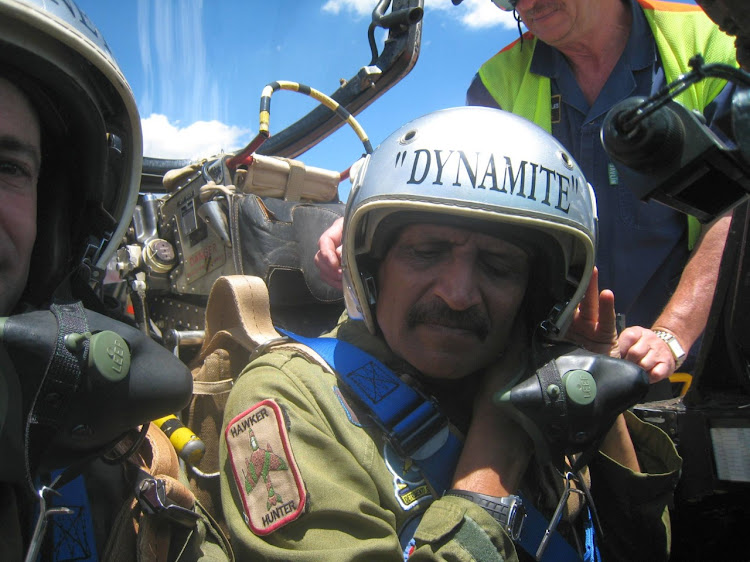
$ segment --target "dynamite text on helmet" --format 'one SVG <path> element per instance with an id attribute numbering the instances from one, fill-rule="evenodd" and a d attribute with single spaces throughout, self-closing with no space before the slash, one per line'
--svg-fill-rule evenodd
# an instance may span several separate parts
<path id="1" fill-rule="evenodd" d="M 570 209 L 570 197 L 581 193 L 581 177 L 575 174 L 566 175 L 542 164 L 524 160 L 514 161 L 508 156 L 501 156 L 491 152 L 471 152 L 420 148 L 396 153 L 394 167 L 403 169 L 410 175 L 406 183 L 420 185 L 451 185 L 457 187 L 470 187 L 474 189 L 483 189 L 525 198 L 553 208 L 567 214 Z"/>

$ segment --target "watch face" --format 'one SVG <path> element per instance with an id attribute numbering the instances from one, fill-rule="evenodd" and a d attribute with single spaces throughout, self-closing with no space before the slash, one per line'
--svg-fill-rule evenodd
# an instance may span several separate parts
<path id="1" fill-rule="evenodd" d="M 667 344 L 676 360 L 682 359 L 686 354 L 684 350 L 681 346 L 678 340 L 671 334 L 657 329 L 654 333 Z"/>
<path id="2" fill-rule="evenodd" d="M 677 359 L 684 357 L 685 353 L 683 349 L 679 343 L 674 337 L 668 343 L 670 348 Z"/>

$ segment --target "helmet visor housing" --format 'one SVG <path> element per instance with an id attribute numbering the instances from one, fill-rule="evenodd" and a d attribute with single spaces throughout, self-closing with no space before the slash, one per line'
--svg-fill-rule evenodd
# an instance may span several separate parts
<path id="1" fill-rule="evenodd" d="M 505 111 L 478 107 L 460 107 L 433 112 L 406 124 L 387 138 L 366 160 L 354 177 L 345 217 L 343 253 L 344 289 L 350 317 L 364 319 L 370 331 L 375 332 L 373 274 L 377 260 L 382 258 L 399 227 L 410 222 L 429 222 L 454 225 L 495 235 L 528 250 L 533 260 L 528 297 L 547 304 L 543 316 L 529 319 L 534 323 L 544 322 L 554 332 L 564 332 L 586 289 L 594 263 L 597 221 L 594 195 L 578 166 L 559 142 L 533 123 Z"/>

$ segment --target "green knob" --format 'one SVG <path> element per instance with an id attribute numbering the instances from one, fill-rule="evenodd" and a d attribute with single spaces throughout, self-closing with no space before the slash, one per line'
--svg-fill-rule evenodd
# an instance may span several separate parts
<path id="1" fill-rule="evenodd" d="M 597 390 L 595 381 L 593 377 L 588 371 L 577 369 L 568 371 L 563 375 L 562 379 L 566 392 L 568 400 L 575 405 L 584 406 L 591 404 L 596 397 Z"/>
<path id="2" fill-rule="evenodd" d="M 117 382 L 125 378 L 129 372 L 131 357 L 129 348 L 125 340 L 119 334 L 107 330 L 92 335 L 90 339 L 89 356 L 89 368 L 108 382 Z"/>

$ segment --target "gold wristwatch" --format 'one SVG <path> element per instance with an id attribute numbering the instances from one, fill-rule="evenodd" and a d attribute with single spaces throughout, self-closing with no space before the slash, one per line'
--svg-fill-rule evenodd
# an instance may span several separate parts
<path id="1" fill-rule="evenodd" d="M 681 366 L 685 359 L 687 354 L 686 353 L 675 336 L 668 332 L 660 330 L 654 330 L 654 333 L 667 344 L 675 360 L 675 372 Z"/>

